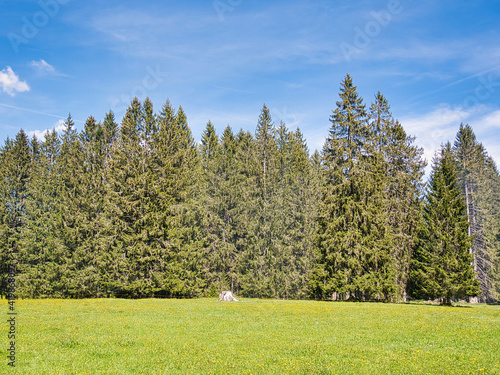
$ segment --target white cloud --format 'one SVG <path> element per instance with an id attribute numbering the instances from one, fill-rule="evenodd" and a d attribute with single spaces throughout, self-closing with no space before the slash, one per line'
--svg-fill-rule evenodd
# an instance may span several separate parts
<path id="1" fill-rule="evenodd" d="M 30 66 L 36 69 L 40 72 L 49 73 L 53 73 L 55 72 L 55 68 L 44 60 L 42 59 L 38 61 L 31 61 Z"/>
<path id="2" fill-rule="evenodd" d="M 10 66 L 7 66 L 6 68 L 0 71 L 0 85 L 3 91 L 4 92 L 11 96 L 14 96 L 16 92 L 25 92 L 30 90 L 29 85 L 24 81 L 20 81 L 18 76 L 15 74 Z"/>
<path id="3" fill-rule="evenodd" d="M 462 107 L 451 107 L 447 105 L 443 105 L 430 112 L 417 116 L 400 119 L 408 134 L 416 136 L 416 144 L 424 148 L 424 156 L 430 164 L 435 153 L 443 144 L 449 141 L 453 144 L 461 123 L 468 124 L 472 127 L 479 142 L 484 144 L 488 152 L 496 161 L 500 160 L 500 154 L 496 137 L 491 138 L 491 134 L 496 134 L 500 125 L 500 110 L 492 110 L 484 106 L 479 106 L 469 109 L 465 109 Z"/>
<path id="4" fill-rule="evenodd" d="M 500 128 L 500 110 L 496 110 L 484 116 L 481 120 L 481 126 L 483 126 L 487 128 Z"/>
<path id="5" fill-rule="evenodd" d="M 49 129 L 41 130 L 28 131 L 27 134 L 30 137 L 37 136 L 35 137 L 39 140 L 44 140 L 46 134 L 50 133 L 53 129 L 57 132 L 63 131 L 65 127 L 65 123 L 64 120 L 60 119 L 54 124 L 53 128 Z"/>
<path id="6" fill-rule="evenodd" d="M 489 155 L 493 157 L 498 166 L 500 163 L 500 136 L 499 132 L 500 128 L 500 110 L 494 110 L 468 122 L 473 128 L 479 142 L 481 142 L 485 147 Z"/>
<path id="7" fill-rule="evenodd" d="M 447 105 L 443 105 L 430 112 L 418 116 L 400 119 L 402 124 L 409 135 L 416 136 L 416 144 L 424 148 L 424 156 L 430 165 L 435 153 L 442 145 L 448 141 L 453 142 L 453 141 L 461 123 L 465 123 L 479 110 L 478 108 L 467 110 L 461 107 L 451 107 Z"/>
<path id="8" fill-rule="evenodd" d="M 458 123 L 465 121 L 478 111 L 475 109 L 467 110 L 462 107 L 452 107 L 447 105 L 443 105 L 430 112 L 416 117 L 403 119 L 405 127 L 411 134 L 412 132 L 419 133 L 417 132 L 428 134 L 428 132 L 437 129 L 446 128 L 450 126 L 454 126 Z"/>

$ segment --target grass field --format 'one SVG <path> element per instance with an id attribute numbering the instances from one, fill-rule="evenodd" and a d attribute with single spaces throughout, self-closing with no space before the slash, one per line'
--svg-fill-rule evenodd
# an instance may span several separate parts
<path id="1" fill-rule="evenodd" d="M 500 374 L 500 306 L 477 305 L 462 307 L 451 307 L 411 304 L 354 303 L 332 302 L 264 300 L 243 299 L 238 303 L 217 302 L 213 299 L 175 300 L 155 299 L 139 300 L 95 299 L 91 300 L 20 300 L 15 303 L 18 310 L 16 368 L 7 367 L 7 324 L 5 319 L 0 373 L 25 374 Z M 5 318 L 7 314 L 7 302 L 2 299 Z"/>

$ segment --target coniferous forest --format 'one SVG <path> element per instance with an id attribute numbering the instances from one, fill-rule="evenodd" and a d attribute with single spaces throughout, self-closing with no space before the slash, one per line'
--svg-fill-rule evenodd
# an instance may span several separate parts
<path id="1" fill-rule="evenodd" d="M 22 129 L 14 139 L 7 139 L 0 151 L 0 290 L 6 294 L 10 265 L 16 265 L 16 291 L 19 297 L 60 297 L 65 298 L 124 297 L 128 298 L 216 296 L 223 289 L 245 297 L 304 299 L 403 301 L 412 298 L 449 302 L 469 298 L 485 302 L 498 301 L 500 293 L 500 173 L 469 125 L 457 124 L 458 133 L 453 143 L 445 144 L 432 161 L 432 170 L 426 182 L 423 151 L 393 116 L 387 99 L 378 92 L 370 105 L 364 102 L 348 74 L 341 83 L 339 97 L 330 116 L 331 126 L 322 150 L 311 153 L 300 130 L 274 123 L 266 105 L 257 116 L 255 134 L 229 127 L 217 130 L 209 120 L 199 143 L 194 142 L 183 107 L 174 108 L 169 101 L 157 109 L 150 100 L 133 100 L 120 122 L 110 111 L 101 122 L 90 116 L 78 132 L 70 114 L 60 135 L 53 130 L 42 139 L 29 139 Z"/>

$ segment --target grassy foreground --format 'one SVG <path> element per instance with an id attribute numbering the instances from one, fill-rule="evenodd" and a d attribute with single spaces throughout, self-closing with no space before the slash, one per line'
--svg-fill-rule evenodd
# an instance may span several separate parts
<path id="1" fill-rule="evenodd" d="M 243 299 L 238 303 L 217 302 L 213 299 L 177 300 L 152 299 L 142 300 L 96 299 L 92 300 L 20 300 L 15 303 L 18 311 L 16 369 L 7 366 L 7 324 L 4 318 L 1 373 L 24 374 L 469 374 L 500 374 L 500 306 L 477 305 L 464 307 L 451 307 L 407 304 L 353 303 L 305 301 L 259 300 Z M 2 300 L 5 318 L 7 310 L 6 300 Z"/>

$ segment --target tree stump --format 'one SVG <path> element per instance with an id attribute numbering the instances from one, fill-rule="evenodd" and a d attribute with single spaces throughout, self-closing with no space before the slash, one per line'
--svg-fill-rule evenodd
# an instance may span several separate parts
<path id="1" fill-rule="evenodd" d="M 219 301 L 235 301 L 237 302 L 238 300 L 234 298 L 231 291 L 222 291 L 219 296 L 218 302 Z"/>

